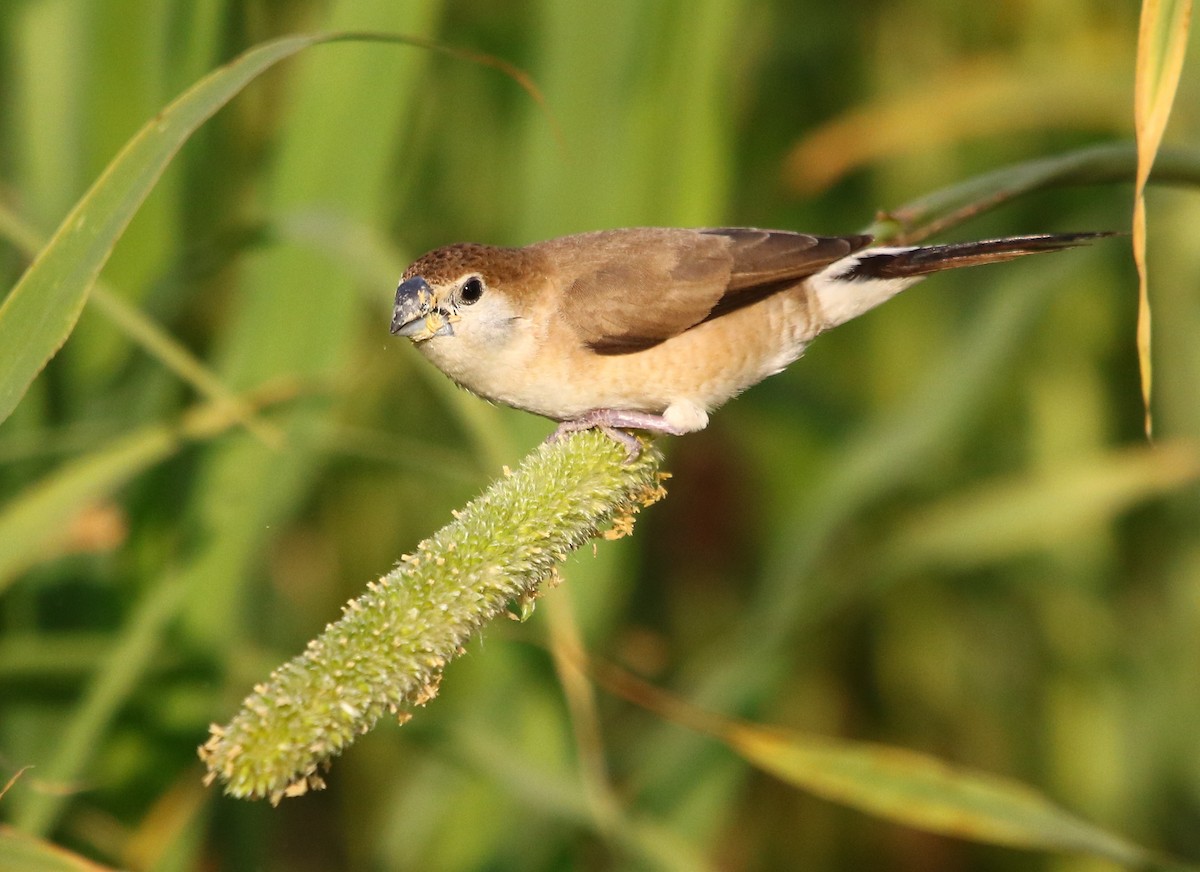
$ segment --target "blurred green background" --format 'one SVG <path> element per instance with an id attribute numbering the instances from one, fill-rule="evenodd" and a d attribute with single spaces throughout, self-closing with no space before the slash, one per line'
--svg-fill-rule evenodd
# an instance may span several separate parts
<path id="1" fill-rule="evenodd" d="M 273 667 L 294 655 L 366 585 L 550 432 L 551 424 L 462 394 L 387 330 L 391 293 L 404 264 L 428 248 L 462 239 L 511 245 L 592 228 L 639 225 L 753 225 L 829 233 L 857 231 L 880 211 L 1010 162 L 1130 137 L 1137 11 L 1132 3 L 1049 0 L 972 4 L 935 0 L 838 4 L 736 0 L 611 0 L 607 3 L 354 0 L 7 0 L 0 7 L 0 157 L 4 287 L 27 266 L 20 233 L 46 239 L 129 136 L 197 78 L 261 40 L 301 30 L 375 28 L 494 54 L 527 70 L 545 95 L 546 109 L 499 72 L 416 48 L 354 43 L 315 47 L 256 81 L 186 145 L 113 253 L 102 288 L 163 325 L 230 388 L 275 395 L 254 433 L 239 425 L 170 442 L 116 489 L 58 496 L 59 532 L 29 560 L 0 537 L 0 785 L 29 765 L 0 800 L 0 819 L 106 864 L 136 870 L 264 869 L 531 870 L 632 868 L 970 870 L 1110 868 L 1099 861 L 1027 854 L 922 834 L 814 799 L 754 770 L 727 750 L 603 692 L 565 694 L 546 646 L 552 634 L 578 632 L 588 648 L 711 710 L 818 733 L 892 744 L 1022 780 L 1087 818 L 1153 847 L 1200 859 L 1200 245 L 1200 198 L 1186 190 L 1152 190 L 1149 220 L 1155 331 L 1157 453 L 1144 442 L 1134 346 L 1136 284 L 1126 239 L 989 269 L 940 276 L 818 341 L 801 362 L 719 411 L 706 431 L 667 443 L 670 497 L 645 513 L 633 538 L 583 551 L 528 623 L 493 627 L 448 669 L 440 697 L 402 729 L 384 723 L 335 763 L 327 790 L 271 808 L 203 789 L 195 747 Z M 0 429 L 0 513 L 76 472 L 174 427 L 203 398 L 93 299 L 69 341 Z M 1128 227 L 1131 188 L 1121 185 L 1040 192 L 954 230 L 954 237 Z M 1185 72 L 1168 142 L 1198 142 L 1196 66 Z"/>

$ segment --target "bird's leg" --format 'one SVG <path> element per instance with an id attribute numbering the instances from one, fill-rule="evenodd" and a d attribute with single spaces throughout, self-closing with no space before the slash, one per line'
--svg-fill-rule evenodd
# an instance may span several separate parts
<path id="1" fill-rule="evenodd" d="M 570 433 L 594 428 L 600 430 L 625 447 L 631 461 L 640 455 L 641 443 L 629 430 L 642 430 L 673 435 L 682 435 L 685 431 L 667 422 L 663 416 L 642 412 L 608 409 L 595 409 L 577 418 L 561 422 L 557 428 L 548 438 L 547 442 L 555 442 Z"/>

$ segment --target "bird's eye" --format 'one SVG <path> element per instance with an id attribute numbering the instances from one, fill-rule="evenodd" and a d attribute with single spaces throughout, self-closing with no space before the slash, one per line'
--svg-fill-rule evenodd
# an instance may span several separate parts
<path id="1" fill-rule="evenodd" d="M 476 277 L 472 277 L 463 284 L 460 290 L 459 297 L 462 303 L 469 305 L 478 301 L 482 296 L 484 292 L 484 285 L 480 278 Z"/>

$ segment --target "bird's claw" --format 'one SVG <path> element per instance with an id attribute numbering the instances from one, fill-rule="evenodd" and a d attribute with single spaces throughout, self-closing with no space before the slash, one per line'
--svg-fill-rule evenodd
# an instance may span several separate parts
<path id="1" fill-rule="evenodd" d="M 625 464 L 633 463 L 640 455 L 642 450 L 642 441 L 631 432 L 600 422 L 582 418 L 561 422 L 558 426 L 544 441 L 548 444 L 555 444 L 570 433 L 580 432 L 590 429 L 597 429 L 625 448 L 627 454 Z"/>

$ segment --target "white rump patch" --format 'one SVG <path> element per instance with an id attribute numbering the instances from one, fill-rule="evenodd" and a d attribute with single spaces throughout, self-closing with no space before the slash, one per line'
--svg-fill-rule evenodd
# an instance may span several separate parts
<path id="1" fill-rule="evenodd" d="M 913 250 L 913 247 L 872 247 L 854 253 L 831 264 L 807 280 L 818 304 L 822 330 L 832 328 L 876 307 L 901 291 L 920 281 L 923 276 L 884 279 L 852 276 L 854 269 L 862 259 L 880 255 L 896 254 Z"/>

